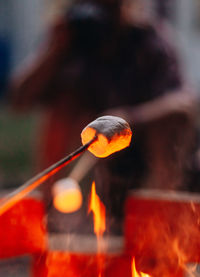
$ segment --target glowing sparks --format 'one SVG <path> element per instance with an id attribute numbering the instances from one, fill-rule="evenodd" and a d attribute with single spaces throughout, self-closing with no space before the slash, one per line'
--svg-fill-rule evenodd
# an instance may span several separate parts
<path id="1" fill-rule="evenodd" d="M 131 269 L 132 277 L 151 277 L 151 276 L 147 274 L 142 272 L 138 273 L 136 269 L 135 263 L 135 259 L 133 257 L 131 265 Z"/>
<path id="2" fill-rule="evenodd" d="M 93 213 L 94 227 L 94 233 L 96 234 L 97 238 L 100 236 L 102 236 L 106 228 L 105 220 L 106 216 L 105 207 L 102 202 L 101 202 L 99 197 L 96 193 L 95 182 L 93 182 L 92 185 L 90 199 L 89 208 L 89 212 L 91 212 Z"/>

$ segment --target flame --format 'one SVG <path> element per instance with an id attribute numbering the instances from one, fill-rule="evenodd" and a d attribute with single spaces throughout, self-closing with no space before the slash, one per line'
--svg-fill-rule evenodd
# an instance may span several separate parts
<path id="1" fill-rule="evenodd" d="M 94 228 L 94 233 L 96 234 L 97 238 L 100 236 L 102 236 L 106 228 L 105 220 L 106 216 L 105 207 L 101 201 L 99 197 L 96 193 L 95 182 L 92 183 L 91 193 L 90 197 L 89 208 L 88 212 L 93 212 Z"/>
<path id="2" fill-rule="evenodd" d="M 135 260 L 133 257 L 132 261 L 131 266 L 132 277 L 152 277 L 150 275 L 142 272 L 138 273 L 135 266 Z"/>
<path id="3" fill-rule="evenodd" d="M 89 208 L 88 212 L 93 212 L 94 230 L 95 235 L 96 233 L 97 241 L 97 248 L 98 258 L 97 262 L 98 272 L 98 277 L 102 277 L 103 268 L 104 260 L 103 256 L 100 255 L 102 244 L 99 242 L 102 242 L 102 236 L 106 228 L 106 224 L 105 222 L 106 218 L 106 214 L 105 207 L 101 201 L 99 197 L 96 193 L 95 182 L 93 181 L 91 189 L 91 193 L 90 197 Z"/>

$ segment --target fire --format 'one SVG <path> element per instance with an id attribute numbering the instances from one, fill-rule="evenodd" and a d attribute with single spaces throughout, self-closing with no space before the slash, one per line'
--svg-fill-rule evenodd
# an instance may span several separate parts
<path id="1" fill-rule="evenodd" d="M 98 238 L 103 235 L 104 232 L 106 228 L 105 217 L 106 219 L 106 214 L 105 207 L 101 201 L 99 197 L 96 193 L 95 182 L 93 182 L 92 185 L 90 198 L 89 207 L 89 211 L 87 212 L 93 212 L 94 228 L 94 232 Z"/>
<path id="2" fill-rule="evenodd" d="M 106 224 L 105 222 L 106 218 L 106 214 L 105 207 L 101 201 L 99 197 L 96 193 L 95 182 L 93 182 L 92 185 L 88 212 L 93 212 L 94 230 L 95 235 L 96 233 L 97 241 L 97 250 L 98 258 L 97 262 L 98 272 L 98 277 L 102 277 L 103 268 L 104 260 L 103 256 L 100 255 L 101 249 L 102 236 L 106 228 Z"/>
<path id="3" fill-rule="evenodd" d="M 132 277 L 151 277 L 151 276 L 147 274 L 142 272 L 138 273 L 135 266 L 135 260 L 133 257 L 132 261 L 131 266 Z"/>

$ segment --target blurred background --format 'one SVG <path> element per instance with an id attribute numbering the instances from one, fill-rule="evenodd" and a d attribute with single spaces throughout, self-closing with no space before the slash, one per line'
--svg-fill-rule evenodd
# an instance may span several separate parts
<path id="1" fill-rule="evenodd" d="M 50 21 L 63 11 L 64 7 L 74 0 L 55 0 L 4 0 L 0 2 L 0 184 L 4 187 L 11 187 L 21 183 L 33 175 L 35 171 L 34 159 L 36 143 L 36 127 L 40 118 L 39 114 L 40 110 L 25 114 L 17 115 L 10 111 L 7 90 L 10 78 L 31 53 L 36 49 L 44 36 Z M 181 58 L 182 68 L 188 78 L 198 93 L 200 93 L 200 53 L 199 49 L 200 41 L 200 0 L 168 0 L 164 1 L 154 0 L 148 1 L 143 0 L 142 2 L 151 16 L 155 16 L 155 10 L 157 9 L 164 19 L 170 23 L 174 31 L 173 35 L 177 49 L 178 54 Z"/>
<path id="2" fill-rule="evenodd" d="M 43 119 L 45 123 L 45 117 L 43 116 L 45 114 L 44 109 L 40 108 L 37 105 L 36 108 L 28 110 L 28 112 L 17 112 L 11 107 L 11 99 L 10 99 L 9 89 L 10 89 L 11 80 L 13 80 L 13 76 L 17 76 L 18 72 L 20 73 L 25 64 L 28 63 L 30 56 L 38 53 L 40 46 L 45 40 L 44 38 L 48 37 L 49 27 L 59 16 L 65 14 L 66 10 L 74 0 L 0 0 L 0 193 L 2 193 L 2 190 L 17 187 L 28 180 L 38 172 L 38 164 L 35 163 L 40 159 L 36 158 L 40 156 L 38 145 L 43 138 L 43 146 L 44 154 L 49 154 L 49 159 L 53 160 L 55 157 L 53 152 L 56 151 L 59 153 L 63 150 L 59 145 L 59 143 L 55 144 L 47 143 L 47 148 L 44 142 L 46 138 L 46 143 L 50 137 L 54 143 L 55 137 L 58 137 L 64 145 L 66 141 L 70 150 L 70 147 L 73 149 L 81 145 L 81 139 L 79 145 L 76 144 L 80 134 L 80 126 L 82 128 L 81 124 L 88 122 L 88 117 L 92 116 L 92 112 L 85 111 L 84 102 L 80 106 L 74 108 L 74 105 L 67 105 L 71 113 L 71 117 L 68 118 L 68 110 L 65 108 L 65 101 L 71 104 L 67 97 L 63 101 L 58 102 L 60 106 L 56 107 L 57 102 L 55 101 L 55 109 L 54 108 L 52 114 L 50 114 L 50 125 L 46 124 L 46 129 L 44 128 L 44 131 L 41 128 L 42 125 L 41 122 Z M 123 0 L 133 4 L 133 17 L 135 19 L 136 25 L 141 19 L 145 21 L 155 21 L 159 26 L 155 26 L 163 33 L 163 36 L 169 36 L 169 39 L 174 46 L 181 65 L 181 70 L 185 78 L 197 94 L 197 98 L 194 99 L 198 104 L 200 98 L 200 0 Z M 161 115 L 161 125 L 158 120 L 158 125 L 156 121 L 155 125 L 152 124 L 150 119 L 150 125 L 147 119 L 147 126 L 150 126 L 149 128 L 143 127 L 145 129 L 144 136 L 146 138 L 146 134 L 150 134 L 150 136 L 147 137 L 150 142 L 149 145 L 148 165 L 154 173 L 150 174 L 150 182 L 148 183 L 145 178 L 139 179 L 143 175 L 144 170 L 142 162 L 140 164 L 140 155 L 141 153 L 136 151 L 136 154 L 139 153 L 138 156 L 134 154 L 133 161 L 136 165 L 135 176 L 130 175 L 131 178 L 138 178 L 140 181 L 145 183 L 145 188 L 151 188 L 151 182 L 156 184 L 156 180 L 162 180 L 160 182 L 164 187 L 163 181 L 165 179 L 168 186 L 168 180 L 174 180 L 178 183 L 176 179 L 176 174 L 173 175 L 173 168 L 175 173 L 180 171 L 180 176 L 182 172 L 181 163 L 187 164 L 184 162 L 184 151 L 181 150 L 186 149 L 185 153 L 190 147 L 185 144 L 187 144 L 187 138 L 189 143 L 190 137 L 187 137 L 187 129 L 183 127 L 188 126 L 185 124 L 185 121 L 182 122 L 182 117 L 178 118 L 176 122 L 176 116 L 173 118 L 173 116 L 166 119 L 164 118 L 164 122 Z M 8 224 L 8 231 L 6 228 L 0 229 L 6 232 L 3 235 L 0 234 L 1 239 L 0 244 L 6 247 L 1 247 L 0 255 L 3 253 L 3 257 L 7 255 L 12 257 L 15 252 L 11 252 L 16 250 L 16 255 L 18 255 L 18 250 L 31 253 L 39 248 L 39 260 L 44 261 L 41 259 L 41 251 L 45 249 L 40 249 L 47 246 L 42 246 L 46 235 L 44 226 L 40 223 L 43 222 L 43 217 L 46 216 L 41 206 L 41 210 L 39 209 L 38 215 L 35 211 L 32 202 L 30 202 L 30 207 L 25 205 L 22 211 L 18 207 L 16 211 L 19 211 L 19 214 L 13 213 L 14 217 L 18 216 L 17 219 L 8 221 L 11 225 Z M 86 216 L 86 201 L 83 201 L 83 209 L 77 212 L 77 215 L 69 214 L 65 219 L 53 209 L 48 209 L 48 222 L 50 232 L 63 232 L 69 233 L 80 229 L 80 232 L 87 233 L 93 229 L 91 227 L 92 218 Z M 125 167 L 125 177 L 122 169 L 122 175 L 117 176 L 123 166 L 121 163 L 115 165 L 115 160 L 111 158 L 111 165 L 114 160 L 114 166 L 109 168 L 112 174 L 114 172 L 113 180 L 106 177 L 109 177 L 106 170 L 108 167 L 103 167 L 100 161 L 99 168 L 99 177 L 98 180 L 103 181 L 101 182 L 99 188 L 103 188 L 105 184 L 105 188 L 109 187 L 109 180 L 112 188 L 115 188 L 107 192 L 107 189 L 105 194 L 107 196 L 107 203 L 105 202 L 106 212 L 108 211 L 108 203 L 112 201 L 113 207 L 111 207 L 120 219 L 121 221 L 122 212 L 121 205 L 117 204 L 125 200 L 120 198 L 114 198 L 115 193 L 121 196 L 122 184 L 124 185 L 124 178 L 129 179 L 129 175 L 126 174 L 126 167 Z M 192 182 L 195 188 L 194 190 L 190 189 L 192 191 L 200 192 L 200 114 L 197 110 L 196 117 L 197 136 L 195 137 L 194 164 L 188 162 L 188 169 L 192 172 Z M 75 83 L 77 79 L 73 75 L 79 75 L 79 70 L 77 72 L 73 65 L 75 64 L 75 67 L 80 65 L 81 70 L 84 71 L 85 67 L 81 68 L 81 62 L 78 64 L 76 58 L 74 64 L 72 63 L 72 68 L 67 68 L 69 71 L 67 71 L 69 75 L 67 81 L 65 79 L 65 71 L 64 74 L 60 76 L 56 76 L 61 78 L 57 78 L 58 89 L 61 81 L 61 88 L 65 87 L 66 82 L 69 85 L 69 90 L 71 92 L 71 83 Z M 175 227 L 177 223 L 179 223 L 181 231 L 185 229 L 182 228 L 182 221 L 185 225 L 185 218 L 193 218 L 190 213 L 184 217 L 184 213 L 179 212 L 179 208 L 171 211 L 172 215 L 169 221 L 171 223 L 171 219 Z M 0 275 L 8 276 L 18 276 L 18 275 L 13 275 L 14 273 L 13 269 L 14 264 L 9 261 L 4 263 L 0 263 L 1 272 Z M 119 226 L 122 222 L 113 218 L 110 221 L 107 229 L 113 234 L 121 234 L 121 226 Z M 129 173 L 132 172 L 131 164 L 132 160 L 124 159 L 123 162 L 125 166 L 127 166 L 127 171 Z M 21 272 L 19 276 L 26 276 L 30 266 L 27 266 L 27 270 L 19 268 L 17 269 Z M 88 76 L 95 76 L 94 63 L 88 65 L 91 66 Z M 134 151 L 138 133 L 134 130 L 133 152 Z M 140 203 L 138 207 L 140 217 L 143 218 L 143 213 L 146 213 L 146 210 L 140 208 Z M 26 248 L 26 240 L 29 242 L 29 235 L 33 242 L 28 250 Z M 7 247 L 7 242 L 12 238 L 11 243 L 14 242 L 14 249 Z M 66 140 L 65 133 L 61 133 L 65 126 L 70 136 Z M 37 95 L 37 89 L 30 87 L 30 95 L 35 93 Z M 23 260 L 16 263 L 18 267 L 20 264 L 26 264 L 29 263 L 29 260 L 24 262 Z M 4 268 L 8 269 L 7 271 L 10 271 L 11 275 L 1 273 Z M 99 0 L 106 3 L 112 3 L 117 0 Z M 45 186 L 43 191 L 46 198 L 48 198 L 48 192 Z M 88 88 L 93 92 L 93 86 L 86 86 L 84 88 L 86 92 Z M 30 218 L 34 218 L 35 214 L 38 217 L 36 221 L 33 220 L 33 229 L 31 224 L 32 220 Z M 83 191 L 83 198 L 85 200 L 89 192 Z M 104 73 L 105 86 L 107 83 L 107 71 Z M 168 174 L 169 179 L 165 178 L 165 171 L 159 170 L 164 168 Z M 93 83 L 96 83 L 98 87 L 99 78 L 94 78 Z M 180 215 L 184 220 L 180 221 L 174 214 Z M 58 45 L 60 41 L 59 33 L 58 36 L 58 43 L 57 44 L 59 50 L 62 43 Z M 140 143 L 138 149 L 146 149 L 143 147 L 144 144 Z M 129 227 L 130 230 L 137 230 L 134 225 Z M 11 232 L 8 232 L 10 230 L 16 230 L 16 236 Z M 191 205 L 192 212 L 196 211 L 194 205 Z M 63 110 L 67 110 L 65 118 L 62 113 Z M 20 228 L 13 227 L 16 221 Z M 131 239 L 137 237 L 130 232 Z M 183 244 L 182 236 L 180 236 L 180 245 Z M 170 218 L 170 214 L 167 209 L 167 219 Z M 22 217 L 23 211 L 25 215 L 26 220 L 24 224 L 24 217 Z M 172 115 L 174 104 L 172 100 L 170 104 L 172 104 Z M 80 81 L 80 87 L 84 82 L 85 79 Z M 41 135 L 39 132 L 47 134 L 46 137 Z M 192 234 L 192 237 L 197 238 L 199 242 L 198 236 Z M 155 207 L 159 215 L 160 208 Z M 173 154 L 178 152 L 178 159 Z M 111 80 L 113 83 L 112 74 L 110 79 L 108 77 L 108 81 Z M 128 185 L 130 185 L 127 181 L 127 188 L 125 183 L 125 189 L 128 189 Z M 31 210 L 33 214 L 31 215 L 29 209 L 30 207 L 33 207 Z M 166 230 L 165 223 L 161 229 Z M 181 121 L 179 128 L 177 128 L 178 125 L 176 123 Z M 188 225 L 192 231 L 190 220 Z M 80 76 L 87 77 L 87 74 L 84 75 L 85 72 Z M 177 111 L 182 112 L 178 105 Z M 49 198 L 46 205 L 49 208 Z M 160 230 L 157 224 L 155 230 Z M 81 113 L 79 114 L 79 108 L 82 107 Z M 49 45 L 56 49 L 56 45 Z M 90 75 L 91 71 L 94 71 L 94 75 Z M 104 92 L 105 95 L 107 92 L 107 86 Z M 148 89 L 145 88 L 145 92 L 149 93 Z M 154 127 L 151 135 L 151 126 Z M 121 169 L 115 172 L 115 166 L 118 169 Z M 178 148 L 183 143 L 182 148 L 180 147 L 180 152 Z M 5 227 L 7 226 L 3 220 L 3 225 Z M 25 226 L 25 232 L 23 233 L 23 226 Z M 97 76 L 101 71 L 96 71 Z M 147 215 L 149 210 L 148 204 L 147 207 Z M 56 71 L 57 75 L 59 75 L 60 71 Z M 126 73 L 123 81 L 126 81 Z M 181 102 L 178 96 L 178 104 Z M 95 111 L 95 114 L 98 114 L 99 110 Z M 141 137 L 143 136 L 143 129 L 142 128 Z M 146 228 L 138 228 L 146 231 Z M 184 240 L 188 242 L 190 246 L 190 240 Z M 15 248 L 15 240 L 18 243 Z M 165 141 L 166 134 L 169 136 Z M 5 253 L 4 248 L 9 250 Z M 162 251 L 164 253 L 168 253 L 169 251 Z M 139 57 L 138 65 L 141 61 Z M 162 82 L 162 77 L 158 81 Z M 72 101 L 73 99 L 73 90 L 72 90 Z M 159 107 L 158 107 L 158 117 L 159 117 Z M 191 236 L 190 232 L 188 232 L 188 236 Z M 196 249 L 197 242 L 194 243 Z M 157 150 L 156 154 L 152 151 Z M 191 250 L 186 252 L 193 253 Z M 108 56 L 108 65 L 110 61 Z M 148 77 L 151 76 L 148 71 Z M 111 93 L 113 93 L 111 84 Z M 55 89 L 55 95 L 58 91 Z M 164 141 L 164 144 L 158 142 Z M 153 150 L 151 151 L 151 146 L 153 146 Z M 143 158 L 146 158 L 146 152 Z M 86 180 L 90 186 L 91 183 Z M 177 230 L 172 228 L 168 230 Z M 38 267 L 38 261 L 36 261 L 37 267 Z M 95 9 L 93 11 L 96 16 Z M 144 63 L 146 67 L 146 59 Z M 101 83 L 99 87 L 101 91 Z M 166 133 L 162 131 L 166 129 Z M 175 139 L 177 133 L 177 141 Z M 175 146 L 173 150 L 171 146 Z M 162 173 L 159 175 L 157 171 Z M 57 122 L 55 119 L 58 116 Z M 135 203 L 132 205 L 135 208 Z M 22 224 L 19 219 L 22 219 Z M 175 223 L 172 220 L 178 221 Z M 37 271 L 35 276 L 38 276 Z M 98 16 L 97 16 L 97 23 L 98 23 Z M 26 85 L 24 91 L 26 92 Z M 185 108 L 183 103 L 183 110 Z M 133 124 L 135 129 L 135 122 Z M 66 155 L 72 151 L 67 152 Z M 105 182 L 104 178 L 108 180 Z M 163 217 L 161 208 L 161 215 Z M 199 232 L 199 225 L 198 225 L 198 232 Z M 149 243 L 149 236 L 147 241 Z M 179 247 L 177 251 L 181 253 L 179 250 Z M 72 76 L 72 82 L 70 78 Z M 141 83 L 143 84 L 143 78 Z M 52 83 L 50 82 L 50 88 Z M 93 97 L 96 95 L 93 93 Z M 101 97 L 101 93 L 98 94 Z M 176 115 L 176 109 L 175 109 L 175 115 Z M 98 171 L 97 171 L 97 177 L 98 177 Z M 98 191 L 98 185 L 97 185 L 97 191 Z M 110 197 L 110 191 L 112 198 Z M 125 196 L 122 194 L 122 198 Z M 199 223 L 199 217 L 197 222 Z M 148 235 L 152 233 L 148 232 Z M 38 237 L 35 234 L 39 234 Z M 22 240 L 18 239 L 22 237 Z M 12 265 L 12 271 L 10 265 Z M 100 19 L 101 19 L 101 14 L 100 14 Z M 154 234 L 154 229 L 152 228 Z M 98 10 L 97 10 L 98 15 Z"/>

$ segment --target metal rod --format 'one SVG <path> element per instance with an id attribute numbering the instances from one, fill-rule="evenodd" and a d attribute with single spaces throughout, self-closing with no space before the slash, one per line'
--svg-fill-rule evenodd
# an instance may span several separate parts
<path id="1" fill-rule="evenodd" d="M 75 180 L 79 183 L 86 175 L 92 167 L 94 167 L 97 162 L 98 162 L 99 158 L 95 157 L 95 156 L 88 152 L 82 156 L 72 170 L 67 178 L 71 178 Z"/>
<path id="2" fill-rule="evenodd" d="M 64 158 L 54 164 L 35 176 L 26 182 L 18 188 L 12 192 L 10 193 L 4 198 L 0 202 L 0 215 L 1 215 L 12 207 L 30 192 L 36 188 L 41 184 L 60 170 L 72 161 L 74 160 L 87 150 L 91 144 L 92 145 L 97 139 L 96 135 L 93 139 L 70 154 Z"/>

